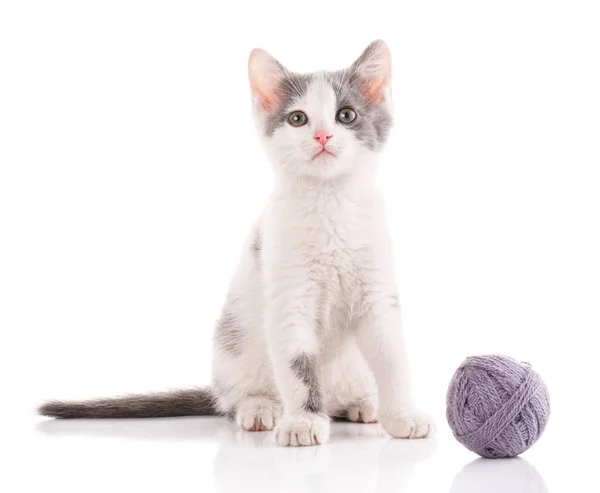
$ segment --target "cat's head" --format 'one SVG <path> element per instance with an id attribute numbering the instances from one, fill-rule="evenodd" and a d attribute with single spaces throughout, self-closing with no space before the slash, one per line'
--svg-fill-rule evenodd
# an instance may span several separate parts
<path id="1" fill-rule="evenodd" d="M 325 180 L 355 173 L 363 166 L 371 166 L 386 140 L 392 123 L 391 104 L 391 61 L 389 49 L 383 41 L 375 41 L 369 45 L 357 60 L 349 68 L 334 72 L 320 72 L 305 74 L 291 72 L 265 51 L 258 49 L 252 51 L 249 61 L 249 75 L 253 101 L 254 114 L 267 151 L 276 168 L 277 172 L 292 176 L 308 176 Z"/>

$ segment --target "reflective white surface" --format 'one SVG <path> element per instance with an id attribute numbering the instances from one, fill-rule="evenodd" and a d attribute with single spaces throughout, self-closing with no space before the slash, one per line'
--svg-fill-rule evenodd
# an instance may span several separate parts
<path id="1" fill-rule="evenodd" d="M 25 480 L 32 487 L 42 483 L 52 491 L 77 491 L 85 485 L 86 491 L 188 491 L 229 493 L 240 492 L 316 492 L 356 491 L 363 493 L 441 491 L 453 493 L 496 492 L 548 492 L 545 481 L 533 464 L 524 459 L 496 460 L 475 459 L 443 432 L 441 437 L 425 440 L 394 440 L 387 437 L 379 426 L 339 422 L 333 423 L 331 443 L 320 447 L 282 448 L 273 445 L 271 433 L 254 433 L 241 431 L 231 422 L 223 418 L 195 418 L 133 420 L 41 421 L 34 425 L 30 437 L 35 441 L 36 473 L 27 476 Z"/>

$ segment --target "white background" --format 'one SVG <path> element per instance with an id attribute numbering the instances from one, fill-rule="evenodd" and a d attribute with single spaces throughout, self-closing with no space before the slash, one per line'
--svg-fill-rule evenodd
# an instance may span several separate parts
<path id="1" fill-rule="evenodd" d="M 598 452 L 598 332 L 600 328 L 600 144 L 600 7 L 596 1 L 530 1 L 288 2 L 4 1 L 0 4 L 0 324 L 2 491 L 176 491 L 180 492 L 307 491 L 567 491 L 588 483 Z M 35 406 L 46 398 L 78 398 L 206 384 L 210 376 L 210 339 L 242 242 L 272 187 L 271 173 L 251 124 L 246 66 L 248 53 L 256 45 L 267 49 L 292 70 L 338 69 L 348 65 L 375 38 L 385 38 L 393 53 L 396 126 L 381 162 L 379 181 L 387 200 L 416 397 L 441 428 L 436 439 L 412 443 L 382 439 L 378 426 L 335 424 L 329 446 L 290 451 L 272 447 L 269 434 L 243 434 L 224 419 L 185 419 L 114 422 L 46 422 L 34 415 Z M 531 362 L 549 386 L 554 411 L 544 437 L 519 461 L 481 461 L 462 468 L 476 457 L 453 440 L 444 419 L 445 389 L 455 368 L 468 354 L 503 353 Z"/>

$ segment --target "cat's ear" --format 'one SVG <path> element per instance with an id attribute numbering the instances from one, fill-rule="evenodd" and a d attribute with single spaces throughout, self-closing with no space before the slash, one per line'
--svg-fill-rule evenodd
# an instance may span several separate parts
<path id="1" fill-rule="evenodd" d="M 374 104 L 380 104 L 385 98 L 386 92 L 391 83 L 391 53 L 385 42 L 381 40 L 376 40 L 370 44 L 353 64 L 350 70 L 363 82 L 363 93 L 370 102 Z"/>
<path id="2" fill-rule="evenodd" d="M 250 54 L 248 66 L 250 84 L 252 93 L 253 100 L 259 103 L 262 108 L 267 112 L 271 112 L 277 107 L 281 100 L 282 96 L 279 88 L 282 80 L 287 70 L 273 57 L 267 52 L 261 49 L 254 49 Z"/>

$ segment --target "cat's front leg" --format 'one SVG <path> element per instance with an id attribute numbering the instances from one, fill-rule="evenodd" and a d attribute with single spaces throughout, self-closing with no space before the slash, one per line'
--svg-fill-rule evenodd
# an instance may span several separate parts
<path id="1" fill-rule="evenodd" d="M 318 344 L 315 328 L 315 307 L 316 299 L 303 283 L 295 283 L 288 277 L 285 283 L 270 296 L 266 312 L 266 332 L 276 383 L 284 404 L 284 415 L 275 428 L 275 439 L 278 444 L 284 446 L 306 446 L 323 444 L 329 439 L 329 420 L 324 411 L 323 397 L 317 371 L 318 359 Z"/>
<path id="2" fill-rule="evenodd" d="M 393 294 L 379 296 L 377 300 L 370 303 L 367 312 L 357 327 L 356 341 L 375 377 L 378 389 L 379 401 L 379 411 L 378 418 L 384 429 L 392 436 L 398 438 L 424 438 L 434 434 L 434 425 L 430 418 L 416 409 L 411 398 L 408 365 L 397 296 Z"/>

